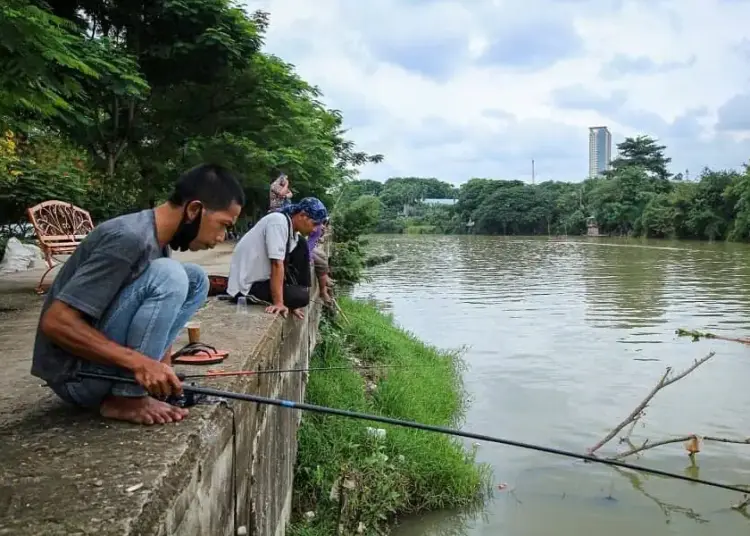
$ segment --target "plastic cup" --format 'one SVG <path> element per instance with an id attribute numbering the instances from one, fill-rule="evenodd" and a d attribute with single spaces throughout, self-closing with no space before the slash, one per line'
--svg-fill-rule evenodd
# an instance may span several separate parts
<path id="1" fill-rule="evenodd" d="M 196 343 L 200 341 L 200 322 L 193 321 L 188 323 L 186 327 L 187 327 L 189 341 L 191 344 Z"/>

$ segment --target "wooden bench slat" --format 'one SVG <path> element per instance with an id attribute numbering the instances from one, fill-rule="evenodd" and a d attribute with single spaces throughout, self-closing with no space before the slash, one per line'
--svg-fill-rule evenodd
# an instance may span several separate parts
<path id="1" fill-rule="evenodd" d="M 81 241 L 88 235 L 82 234 L 77 234 L 75 235 L 42 235 L 42 237 L 45 241 L 66 240 L 72 240 Z"/>
<path id="2" fill-rule="evenodd" d="M 77 248 L 79 244 L 74 244 L 72 245 L 65 246 L 59 247 L 48 247 L 46 248 L 47 250 L 56 252 L 63 251 L 69 251 L 67 250 L 73 251 Z"/>
<path id="3" fill-rule="evenodd" d="M 73 244 L 78 244 L 82 242 L 82 240 L 77 240 L 73 237 L 67 237 L 69 238 L 49 241 L 45 237 L 40 240 L 50 245 Z"/>
<path id="4" fill-rule="evenodd" d="M 50 247 L 65 246 L 73 244 L 78 245 L 83 241 L 81 240 L 63 240 L 55 241 L 39 240 L 44 245 Z"/>

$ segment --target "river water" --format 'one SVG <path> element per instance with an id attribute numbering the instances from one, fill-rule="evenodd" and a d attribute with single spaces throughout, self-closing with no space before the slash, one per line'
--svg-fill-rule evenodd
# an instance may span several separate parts
<path id="1" fill-rule="evenodd" d="M 372 253 L 395 253 L 396 261 L 370 269 L 371 280 L 357 287 L 356 296 L 374 298 L 393 313 L 398 323 L 431 344 L 445 348 L 466 347 L 464 382 L 471 399 L 462 429 L 582 452 L 627 416 L 658 382 L 668 365 L 680 371 L 713 350 L 717 355 L 688 376 L 658 393 L 632 437 L 637 444 L 693 433 L 734 438 L 750 437 L 750 348 L 735 342 L 692 340 L 675 336 L 675 328 L 689 328 L 735 336 L 750 336 L 750 247 L 744 245 L 575 238 L 566 240 L 483 237 L 397 235 L 369 237 Z M 479 446 L 479 459 L 492 465 L 494 495 L 481 513 L 442 512 L 403 521 L 396 536 L 461 535 L 556 536 L 609 535 L 749 535 L 750 519 L 729 507 L 742 499 L 741 494 L 653 476 L 630 477 L 609 467 L 578 462 L 532 451 L 486 443 Z M 628 461 L 701 478 L 736 484 L 750 484 L 750 445 L 704 444 L 693 468 L 682 444 L 660 447 Z M 613 453 L 620 447 L 615 440 L 599 453 Z"/>

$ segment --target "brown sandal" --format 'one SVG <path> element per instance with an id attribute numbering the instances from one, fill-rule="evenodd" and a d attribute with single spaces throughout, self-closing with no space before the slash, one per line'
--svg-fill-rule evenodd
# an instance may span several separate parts
<path id="1" fill-rule="evenodd" d="M 211 364 L 220 363 L 228 357 L 229 352 L 222 350 L 218 350 L 214 347 L 200 342 L 197 342 L 188 344 L 170 356 L 172 363 L 177 364 L 195 365 L 204 364 Z"/>

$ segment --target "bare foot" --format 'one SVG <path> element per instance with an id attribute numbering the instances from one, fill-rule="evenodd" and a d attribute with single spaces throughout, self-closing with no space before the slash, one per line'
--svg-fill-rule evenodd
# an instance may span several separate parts
<path id="1" fill-rule="evenodd" d="M 130 398 L 110 396 L 104 400 L 100 406 L 100 413 L 103 417 L 145 425 L 162 424 L 181 421 L 187 416 L 188 411 L 157 400 L 149 396 L 138 398 Z"/>

